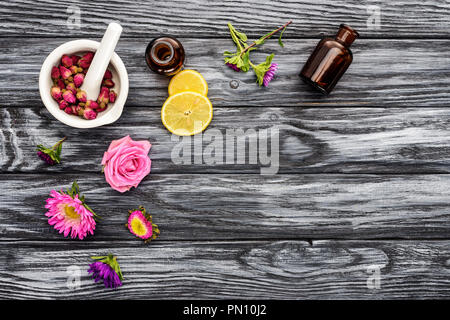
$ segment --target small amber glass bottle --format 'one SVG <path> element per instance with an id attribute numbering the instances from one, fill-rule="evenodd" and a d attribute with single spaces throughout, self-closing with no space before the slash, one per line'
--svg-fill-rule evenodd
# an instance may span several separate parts
<path id="1" fill-rule="evenodd" d="M 179 72 L 183 66 L 185 58 L 185 53 L 182 44 L 175 38 L 168 36 L 164 36 L 153 39 L 146 48 L 145 57 L 147 64 L 151 70 L 159 74 L 171 76 Z"/>
<path id="2" fill-rule="evenodd" d="M 359 35 L 356 31 L 349 26 L 344 24 L 341 24 L 335 38 L 325 38 L 320 41 L 301 71 L 300 76 L 305 82 L 310 84 L 324 94 L 329 94 L 333 89 L 339 80 L 348 68 L 354 58 L 349 47 Z"/>

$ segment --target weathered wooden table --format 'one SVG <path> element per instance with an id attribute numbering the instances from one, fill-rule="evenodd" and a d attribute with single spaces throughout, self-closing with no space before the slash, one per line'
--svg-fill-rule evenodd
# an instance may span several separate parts
<path id="1" fill-rule="evenodd" d="M 450 298 L 450 139 L 448 127 L 450 123 L 450 1 L 253 1 L 80 1 L 37 1 L 17 0 L 1 2 L 0 93 L 0 211 L 0 298 L 254 298 L 261 299 L 362 298 Z M 280 167 L 277 175 L 261 176 L 259 165 L 241 164 L 208 165 L 204 164 L 176 165 L 170 158 L 175 143 L 160 121 L 160 109 L 166 97 L 169 79 L 150 73 L 143 58 L 145 47 L 153 37 L 168 33 L 180 38 L 187 52 L 187 67 L 200 71 L 208 82 L 215 113 L 210 127 L 218 130 L 280 128 Z M 109 21 L 118 20 L 125 28 L 116 52 L 122 57 L 130 77 L 130 92 L 123 116 L 114 124 L 90 130 L 78 130 L 59 123 L 45 110 L 38 93 L 38 76 L 42 62 L 49 52 L 67 40 L 82 38 L 99 39 Z M 325 97 L 310 90 L 297 75 L 320 36 L 334 34 L 340 23 L 348 23 L 362 34 L 353 46 L 354 62 L 332 95 Z M 281 69 L 269 88 L 258 88 L 252 74 L 238 74 L 223 65 L 222 51 L 234 49 L 225 23 L 231 22 L 254 39 L 291 19 L 293 23 L 285 33 L 285 48 L 280 48 L 273 38 L 255 56 L 256 60 L 273 51 Z M 48 225 L 43 204 L 51 189 L 68 188 L 76 178 L 90 205 L 103 217 L 94 235 L 83 241 L 65 239 Z M 148 139 L 151 143 L 152 173 L 135 189 L 122 195 L 110 188 L 101 172 L 101 157 L 111 141 L 128 134 L 135 139 Z M 91 256 L 110 252 L 118 256 L 126 281 L 119 290 L 108 290 L 90 280 L 86 271 Z M 145 246 L 125 229 L 127 210 L 142 204 L 148 208 L 162 232 L 159 239 Z M 36 144 L 51 145 L 64 136 L 69 137 L 63 148 L 63 164 L 49 168 L 35 157 Z M 67 286 L 70 271 L 81 269 L 81 287 Z M 375 23 L 378 8 L 381 15 L 380 26 Z M 78 8 L 81 14 L 78 29 L 76 15 Z"/>

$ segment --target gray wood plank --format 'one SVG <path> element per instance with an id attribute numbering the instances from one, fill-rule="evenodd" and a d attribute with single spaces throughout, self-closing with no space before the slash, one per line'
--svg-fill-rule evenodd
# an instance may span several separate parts
<path id="1" fill-rule="evenodd" d="M 343 106 L 381 106 L 390 107 L 407 106 L 447 106 L 450 96 L 447 85 L 450 81 L 450 53 L 448 49 L 449 40 L 361 40 L 354 44 L 354 62 L 331 95 L 326 97 L 315 92 L 302 82 L 298 75 L 303 65 L 319 40 L 287 40 L 285 48 L 280 48 L 276 40 L 269 41 L 262 50 L 254 53 L 255 61 L 262 61 L 269 52 L 276 52 L 275 61 L 280 67 L 276 77 L 267 88 L 261 88 L 256 85 L 253 73 L 237 73 L 223 64 L 223 51 L 234 49 L 230 39 L 219 40 L 193 39 L 181 39 L 186 48 L 187 56 L 187 68 L 192 68 L 202 72 L 209 85 L 209 96 L 214 106 L 312 106 L 316 107 Z M 47 54 L 63 42 L 63 39 L 11 39 L 3 38 L 9 45 L 0 47 L 0 107 L 19 107 L 42 106 L 38 89 L 38 79 L 41 66 Z M 148 39 L 121 39 L 117 51 L 127 67 L 130 80 L 130 90 L 126 106 L 161 106 L 167 97 L 168 78 L 154 74 L 147 67 L 143 56 Z M 239 82 L 236 90 L 230 84 L 233 80 Z"/>
<path id="2" fill-rule="evenodd" d="M 437 239 L 448 239 L 450 234 L 450 175 L 289 175 L 263 176 L 252 174 L 166 175 L 150 174 L 138 188 L 122 194 L 111 189 L 101 174 L 85 174 L 78 173 L 65 175 L 45 174 L 30 174 L 26 175 L 0 174 L 0 232 L 2 240 L 65 240 L 46 221 L 44 204 L 51 189 L 67 189 L 76 178 L 89 204 L 103 219 L 97 226 L 96 234 L 87 239 L 94 241 L 107 240 L 125 240 L 134 238 L 124 226 L 128 210 L 144 205 L 154 217 L 154 222 L 160 226 L 162 240 L 281 239 L 412 239 L 416 238 Z"/>
<path id="3" fill-rule="evenodd" d="M 154 242 L 145 247 L 132 242 L 100 243 L 71 243 L 47 242 L 40 244 L 29 242 L 0 242 L 0 298 L 5 299 L 172 299 L 188 298 L 195 299 L 384 299 L 446 299 L 450 298 L 449 259 L 450 241 L 345 241 L 316 241 L 312 246 L 305 242 L 297 241 L 269 241 L 257 242 L 245 241 L 241 242 Z M 86 271 L 92 255 L 106 254 L 111 252 L 117 256 L 125 278 L 123 286 L 116 290 L 105 289 L 102 284 L 95 284 Z M 67 272 L 68 267 L 79 269 L 80 286 L 72 289 L 67 286 L 68 278 L 77 274 Z M 373 270 L 380 270 L 379 290 L 372 285 Z"/>
<path id="4" fill-rule="evenodd" d="M 228 37 L 226 24 L 231 21 L 253 37 L 260 36 L 289 20 L 295 21 L 286 35 L 293 37 L 315 37 L 321 33 L 334 32 L 340 23 L 347 23 L 353 26 L 365 37 L 449 37 L 450 27 L 450 6 L 446 0 L 424 1 L 415 0 L 409 1 L 356 1 L 311 0 L 255 1 L 236 0 L 214 1 L 194 0 L 187 2 L 179 0 L 171 1 L 120 0 L 78 1 L 63 2 L 54 0 L 39 1 L 15 0 L 1 2 L 0 13 L 2 17 L 1 34 L 12 36 L 38 36 L 63 37 L 68 35 L 79 36 L 100 36 L 103 32 L 106 24 L 112 20 L 118 20 L 124 27 L 124 35 L 140 37 L 144 34 L 152 37 L 162 33 L 167 33 L 182 36 L 207 37 Z M 369 8 L 376 4 L 380 10 L 381 20 L 380 28 L 375 28 L 369 20 L 373 13 Z M 74 11 L 66 12 L 70 4 L 80 10 L 80 20 L 79 29 L 69 17 L 73 18 Z"/>
<path id="5" fill-rule="evenodd" d="M 171 136 L 161 123 L 159 108 L 126 108 L 121 119 L 115 124 L 86 131 L 68 127 L 54 119 L 45 109 L 15 108 L 0 108 L 1 129 L 0 134 L 0 172 L 99 172 L 101 159 L 110 142 L 127 134 L 136 139 L 148 139 L 152 144 L 151 154 L 153 173 L 259 173 L 266 165 L 261 165 L 261 156 L 267 153 L 259 150 L 257 165 L 249 162 L 249 145 L 239 155 L 242 165 L 237 162 L 238 157 L 236 149 L 227 147 L 227 140 L 238 141 L 234 136 L 226 137 L 227 130 L 242 129 L 248 142 L 254 140 L 254 133 L 267 128 L 279 130 L 278 173 L 450 173 L 450 137 L 449 132 L 450 112 L 448 108 L 299 108 L 271 108 L 250 107 L 246 108 L 216 108 L 209 132 L 219 131 L 223 136 L 223 150 L 222 163 L 207 164 L 206 160 L 210 153 L 207 148 L 211 143 L 205 138 L 200 151 L 191 150 L 190 162 L 178 164 L 172 157 L 172 153 L 178 146 L 180 140 L 171 140 Z M 64 144 L 62 163 L 55 167 L 50 167 L 36 158 L 36 144 L 51 146 L 64 136 L 69 138 Z M 205 159 L 200 163 L 195 163 L 194 159 L 203 154 Z M 231 162 L 225 160 L 230 158 L 236 159 Z M 262 144 L 268 140 L 261 139 Z M 278 159 L 273 156 L 272 161 Z"/>

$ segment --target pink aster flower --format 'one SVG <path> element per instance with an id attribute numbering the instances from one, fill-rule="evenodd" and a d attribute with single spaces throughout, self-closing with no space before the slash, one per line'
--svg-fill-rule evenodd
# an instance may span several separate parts
<path id="1" fill-rule="evenodd" d="M 266 88 L 270 82 L 273 78 L 278 68 L 278 64 L 276 63 L 272 63 L 268 70 L 266 72 L 263 79 L 263 84 Z"/>
<path id="2" fill-rule="evenodd" d="M 152 217 L 148 214 L 146 212 L 145 208 L 141 206 L 136 210 L 130 210 L 129 213 L 128 223 L 126 225 L 131 233 L 140 238 L 148 242 L 159 237 L 160 231 L 157 225 L 152 223 Z"/>
<path id="3" fill-rule="evenodd" d="M 78 186 L 75 181 L 71 188 L 66 195 L 63 191 L 59 192 L 53 189 L 50 193 L 51 198 L 47 198 L 45 208 L 49 210 L 45 215 L 49 218 L 48 223 L 61 233 L 66 237 L 70 234 L 71 238 L 78 238 L 81 240 L 85 238 L 89 232 L 93 236 L 96 224 L 94 219 L 95 214 L 84 202 L 84 196 L 79 197 L 79 191 Z"/>

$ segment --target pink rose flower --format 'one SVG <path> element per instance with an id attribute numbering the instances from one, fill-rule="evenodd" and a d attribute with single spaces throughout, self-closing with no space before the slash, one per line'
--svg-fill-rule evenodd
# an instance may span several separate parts
<path id="1" fill-rule="evenodd" d="M 104 154 L 102 161 L 102 165 L 104 166 L 104 172 L 106 180 L 112 188 L 122 193 L 134 187 L 136 188 L 143 178 L 149 174 L 151 169 L 151 161 L 148 154 L 152 145 L 147 141 L 134 141 L 128 136 L 121 139 L 112 141 L 108 149 Z"/>

